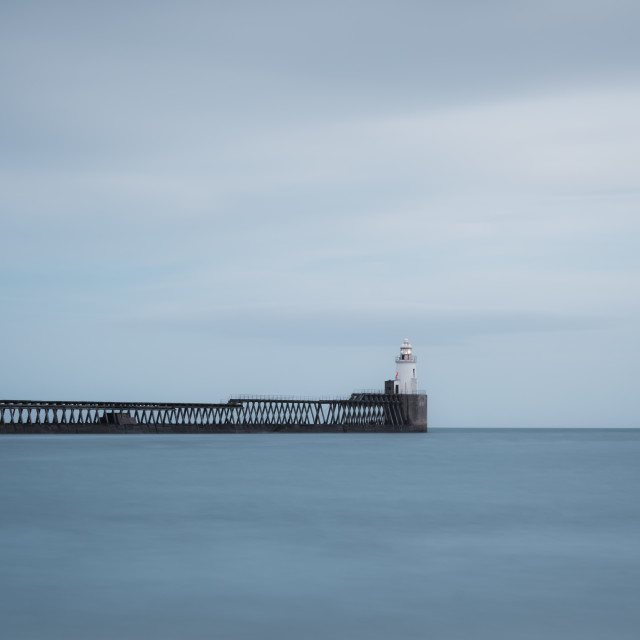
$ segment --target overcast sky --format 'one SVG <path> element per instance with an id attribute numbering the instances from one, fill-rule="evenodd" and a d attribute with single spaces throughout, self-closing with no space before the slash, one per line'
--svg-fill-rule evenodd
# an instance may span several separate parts
<path id="1" fill-rule="evenodd" d="M 411 340 L 419 360 L 419 386 L 429 392 L 430 426 L 640 426 L 640 4 L 635 0 L 442 1 L 204 2 L 5 2 L 0 3 L 0 129 L 1 301 L 0 396 L 8 399 L 218 401 L 235 394 L 347 395 L 356 389 L 377 388 L 395 373 L 394 359 L 405 336 Z"/>

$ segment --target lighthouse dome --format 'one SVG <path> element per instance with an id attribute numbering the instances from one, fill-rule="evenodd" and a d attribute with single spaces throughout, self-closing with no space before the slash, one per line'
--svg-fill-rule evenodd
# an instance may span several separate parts
<path id="1" fill-rule="evenodd" d="M 415 361 L 412 351 L 412 346 L 409 341 L 406 337 L 400 348 L 400 355 L 396 358 L 396 362 L 401 361 Z"/>

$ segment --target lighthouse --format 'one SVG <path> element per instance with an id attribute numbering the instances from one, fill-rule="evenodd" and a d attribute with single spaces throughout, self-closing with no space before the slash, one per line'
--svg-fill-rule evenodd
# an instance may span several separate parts
<path id="1" fill-rule="evenodd" d="M 405 338 L 400 348 L 400 355 L 396 357 L 396 371 L 394 385 L 394 392 L 397 394 L 418 394 L 417 383 L 417 376 L 416 372 L 417 360 L 413 354 L 413 349 L 407 338 Z"/>

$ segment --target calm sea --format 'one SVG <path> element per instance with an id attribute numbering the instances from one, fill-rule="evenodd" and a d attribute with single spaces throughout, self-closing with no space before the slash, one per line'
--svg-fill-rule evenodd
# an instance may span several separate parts
<path id="1" fill-rule="evenodd" d="M 254 639 L 587 640 L 636 640 L 640 635 L 640 430 L 440 430 L 428 434 L 151 436 L 0 436 L 0 637 L 10 640 Z"/>

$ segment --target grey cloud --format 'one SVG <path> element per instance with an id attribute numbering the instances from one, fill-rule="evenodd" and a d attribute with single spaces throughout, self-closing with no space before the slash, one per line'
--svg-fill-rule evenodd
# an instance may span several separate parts
<path id="1" fill-rule="evenodd" d="M 274 310 L 250 307 L 240 310 L 230 310 L 201 315 L 179 314 L 134 320 L 122 319 L 118 321 L 133 328 L 174 332 L 197 332 L 214 335 L 224 335 L 228 338 L 277 344 L 328 346 L 376 347 L 385 342 L 396 344 L 398 332 L 409 335 L 417 342 L 424 345 L 445 345 L 464 344 L 482 336 L 534 333 L 563 333 L 605 329 L 611 326 L 613 319 L 598 316 L 502 311 L 444 313 L 440 311 L 403 313 L 401 308 L 396 311 L 359 313 L 352 311 L 298 311 L 290 309 Z"/>
<path id="2" fill-rule="evenodd" d="M 158 3 L 107 4 L 42 3 L 36 12 L 12 12 L 5 21 L 5 51 L 21 65 L 8 65 L 8 75 L 23 91 L 44 81 L 55 96 L 57 83 L 62 93 L 96 108 L 102 99 L 105 113 L 136 115 L 156 118 L 158 113 L 227 113 L 247 124 L 245 116 L 277 118 L 280 112 L 289 120 L 315 113 L 324 117 L 362 111 L 365 104 L 376 112 L 398 104 L 411 107 L 473 100 L 496 93 L 530 91 L 532 87 L 563 86 L 598 77 L 603 79 L 628 74 L 636 78 L 638 58 L 634 27 L 640 14 L 637 4 L 626 2 L 581 2 L 567 1 L 530 3 L 424 2 L 232 3 L 183 3 L 178 12 L 173 5 Z M 26 80 L 21 68 L 30 69 Z"/>

